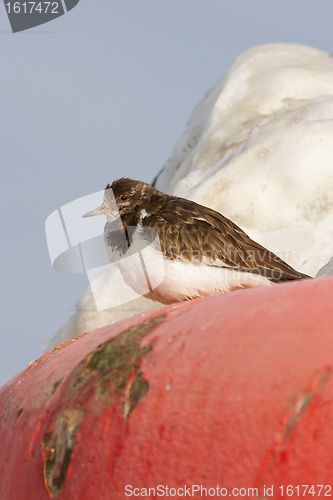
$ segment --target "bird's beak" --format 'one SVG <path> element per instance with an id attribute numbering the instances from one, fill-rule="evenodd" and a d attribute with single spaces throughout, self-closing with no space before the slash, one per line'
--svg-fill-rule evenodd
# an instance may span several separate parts
<path id="1" fill-rule="evenodd" d="M 103 204 L 98 207 L 87 213 L 82 216 L 84 218 L 89 217 L 102 215 L 106 215 L 107 211 L 108 211 L 107 207 Z"/>

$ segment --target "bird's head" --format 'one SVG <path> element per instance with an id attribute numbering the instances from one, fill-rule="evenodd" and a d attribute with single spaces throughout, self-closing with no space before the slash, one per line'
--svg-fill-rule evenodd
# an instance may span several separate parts
<path id="1" fill-rule="evenodd" d="M 119 216 L 123 217 L 129 214 L 132 214 L 145 208 L 149 204 L 150 196 L 155 189 L 148 184 L 143 182 L 126 178 L 121 178 L 106 186 L 102 205 L 82 216 L 87 217 L 99 215 L 105 215 L 110 221 Z"/>

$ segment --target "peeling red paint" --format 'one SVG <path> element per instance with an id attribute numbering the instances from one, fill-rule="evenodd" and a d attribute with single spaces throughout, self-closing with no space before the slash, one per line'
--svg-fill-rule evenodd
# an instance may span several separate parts
<path id="1" fill-rule="evenodd" d="M 248 290 L 177 305 L 121 321 L 64 344 L 35 362 L 0 389 L 0 464 L 0 496 L 1 500 L 25 500 L 29 497 L 40 500 L 57 497 L 61 500 L 119 500 L 124 498 L 124 486 L 129 483 L 138 488 L 168 484 L 171 488 L 199 483 L 208 488 L 218 486 L 228 488 L 259 487 L 259 498 L 263 498 L 262 485 L 274 485 L 274 498 L 279 498 L 279 485 L 332 484 L 333 440 L 333 328 L 333 278 L 275 286 L 268 289 Z"/>
<path id="2" fill-rule="evenodd" d="M 292 409 L 285 414 L 281 420 L 281 428 L 272 446 L 267 450 L 262 463 L 261 470 L 263 471 L 276 464 L 279 460 L 282 462 L 288 462 L 288 452 L 282 447 L 293 431 L 294 427 L 303 414 L 313 402 L 314 397 L 318 391 L 322 390 L 331 375 L 332 371 L 330 367 L 325 366 L 316 373 L 308 387 L 298 398 Z"/>

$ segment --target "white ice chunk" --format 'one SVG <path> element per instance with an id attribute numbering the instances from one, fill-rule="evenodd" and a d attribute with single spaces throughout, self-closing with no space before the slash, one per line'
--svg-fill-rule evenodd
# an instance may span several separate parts
<path id="1" fill-rule="evenodd" d="M 224 79 L 217 83 L 193 112 L 187 128 L 175 146 L 173 154 L 157 180 L 156 187 L 163 191 L 185 197 L 216 209 L 242 227 L 251 237 L 278 254 L 298 270 L 314 276 L 333 254 L 333 59 L 330 54 L 298 44 L 271 44 L 250 49 L 239 57 Z"/>

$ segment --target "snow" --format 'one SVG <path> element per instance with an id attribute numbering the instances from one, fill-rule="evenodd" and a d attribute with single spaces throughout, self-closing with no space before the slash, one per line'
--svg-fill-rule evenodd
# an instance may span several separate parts
<path id="1" fill-rule="evenodd" d="M 175 146 L 173 154 L 155 183 L 158 189 L 202 203 L 219 211 L 242 227 L 251 237 L 278 254 L 298 270 L 314 276 L 333 254 L 333 59 L 330 54 L 298 44 L 270 44 L 252 48 L 239 57 L 224 79 L 217 83 L 193 112 L 186 130 Z"/>
<path id="2" fill-rule="evenodd" d="M 162 191 L 184 197 L 214 208 L 237 223 L 254 239 L 280 256 L 299 271 L 315 276 L 333 274 L 333 263 L 327 264 L 333 254 L 333 57 L 326 52 L 298 44 L 270 44 L 253 48 L 240 55 L 225 77 L 213 87 L 195 109 L 185 131 L 176 144 L 172 155 L 156 181 L 156 187 Z M 141 297 L 133 302 L 102 311 L 95 311 L 91 293 L 89 289 L 77 304 L 78 312 L 58 334 L 62 341 L 139 311 L 160 306 Z M 105 280 L 106 291 L 110 293 L 110 280 L 122 290 L 121 276 L 115 270 Z M 47 344 L 46 348 L 54 347 L 52 343 Z"/>

